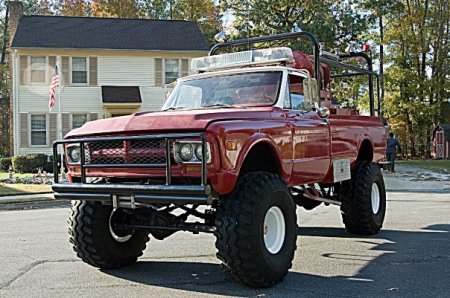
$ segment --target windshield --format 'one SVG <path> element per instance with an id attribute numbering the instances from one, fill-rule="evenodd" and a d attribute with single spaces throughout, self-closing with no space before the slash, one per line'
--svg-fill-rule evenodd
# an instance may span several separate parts
<path id="1" fill-rule="evenodd" d="M 179 82 L 174 89 L 166 101 L 161 110 L 181 109 L 185 110 L 215 107 L 258 106 L 269 106 L 274 104 L 277 98 L 282 76 L 282 72 L 278 71 L 261 72 L 234 74 L 202 78 Z"/>

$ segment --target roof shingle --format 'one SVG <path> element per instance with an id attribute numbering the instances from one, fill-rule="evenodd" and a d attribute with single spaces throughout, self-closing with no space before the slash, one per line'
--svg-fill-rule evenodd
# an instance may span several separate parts
<path id="1" fill-rule="evenodd" d="M 159 51 L 208 51 L 209 47 L 204 37 L 195 22 L 184 21 L 135 19 L 102 18 L 80 17 L 46 16 L 23 16 L 20 21 L 11 48 L 41 48 L 64 49 L 103 49 L 126 50 Z"/>

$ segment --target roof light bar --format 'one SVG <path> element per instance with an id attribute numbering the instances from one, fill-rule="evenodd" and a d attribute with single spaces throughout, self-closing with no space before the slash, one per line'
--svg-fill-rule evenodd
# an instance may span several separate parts
<path id="1" fill-rule="evenodd" d="M 263 64 L 271 64 L 279 62 L 293 62 L 294 60 L 292 50 L 286 47 L 277 47 L 279 48 L 262 49 L 230 53 L 197 58 L 192 59 L 191 64 L 191 69 L 194 71 L 206 71 L 236 67 L 248 65 Z"/>

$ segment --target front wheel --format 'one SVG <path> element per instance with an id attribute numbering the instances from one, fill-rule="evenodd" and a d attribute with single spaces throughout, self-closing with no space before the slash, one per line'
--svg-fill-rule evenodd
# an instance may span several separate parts
<path id="1" fill-rule="evenodd" d="M 80 258 L 85 262 L 95 267 L 104 268 L 117 268 L 129 265 L 135 263 L 138 257 L 141 256 L 149 240 L 148 231 L 142 230 L 132 230 L 120 228 L 116 223 L 126 222 L 128 214 L 122 209 L 113 210 L 112 206 L 103 205 L 98 202 L 78 201 L 74 201 L 71 215 L 69 219 L 69 230 L 70 240 L 77 255 Z"/>
<path id="2" fill-rule="evenodd" d="M 370 235 L 375 234 L 382 228 L 386 210 L 386 195 L 384 181 L 379 166 L 373 163 L 365 162 L 358 162 L 355 170 L 352 174 L 352 179 L 343 185 L 344 191 L 341 208 L 342 212 L 343 221 L 348 231 L 355 234 L 364 235 Z"/>
<path id="3" fill-rule="evenodd" d="M 292 261 L 296 247 L 296 209 L 287 186 L 279 176 L 265 172 L 247 173 L 239 180 L 234 192 L 219 205 L 216 220 L 216 240 L 217 255 L 225 267 L 236 279 L 245 284 L 254 287 L 269 287 L 281 281 L 286 275 L 292 265 Z"/>

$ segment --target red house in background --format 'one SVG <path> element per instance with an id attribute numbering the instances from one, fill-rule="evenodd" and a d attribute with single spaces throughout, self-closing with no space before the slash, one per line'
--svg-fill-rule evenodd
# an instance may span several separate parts
<path id="1" fill-rule="evenodd" d="M 434 150 L 435 158 L 440 159 L 450 159 L 450 124 L 439 124 L 433 131 L 433 146 Z"/>

